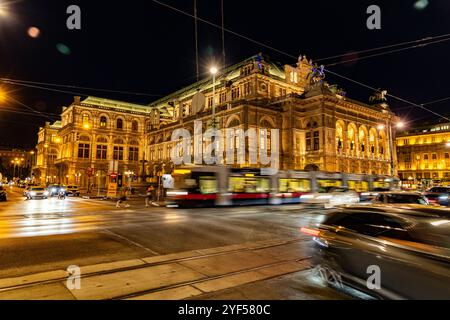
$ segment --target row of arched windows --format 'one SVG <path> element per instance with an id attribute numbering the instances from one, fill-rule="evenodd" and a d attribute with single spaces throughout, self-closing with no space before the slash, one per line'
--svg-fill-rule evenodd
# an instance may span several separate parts
<path id="1" fill-rule="evenodd" d="M 125 130 L 126 128 L 126 124 L 124 119 L 120 118 L 117 118 L 113 124 L 113 128 L 117 130 Z M 104 115 L 100 117 L 99 122 L 99 127 L 105 129 L 111 127 L 110 122 L 107 116 Z M 133 120 L 130 125 L 130 129 L 134 132 L 138 132 L 140 130 L 140 126 L 138 121 L 137 120 Z M 82 123 L 85 127 L 85 125 L 90 125 L 91 123 L 90 116 L 87 114 L 83 114 L 82 117 Z"/>
<path id="2" fill-rule="evenodd" d="M 364 125 L 362 125 L 358 128 L 354 123 L 350 123 L 347 127 L 343 122 L 339 121 L 336 124 L 336 139 L 337 143 L 336 146 L 339 152 L 340 151 L 353 153 L 377 155 L 375 154 L 384 155 L 387 148 L 387 137 L 384 130 L 378 130 L 374 128 L 368 128 Z M 343 145 L 345 140 L 347 141 L 347 146 Z"/>

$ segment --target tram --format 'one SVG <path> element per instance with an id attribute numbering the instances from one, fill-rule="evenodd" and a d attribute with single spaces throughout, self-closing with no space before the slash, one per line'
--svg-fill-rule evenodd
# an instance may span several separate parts
<path id="1" fill-rule="evenodd" d="M 177 169 L 173 172 L 174 188 L 167 192 L 168 205 L 172 207 L 203 207 L 224 206 L 259 205 L 297 204 L 302 202 L 302 198 L 312 193 L 321 192 L 326 192 L 334 187 L 345 187 L 359 193 L 361 198 L 368 197 L 375 191 L 390 190 L 397 188 L 399 180 L 388 176 L 317 172 L 293 171 L 279 171 L 274 175 L 263 169 L 235 169 L 223 166 L 190 166 Z"/>

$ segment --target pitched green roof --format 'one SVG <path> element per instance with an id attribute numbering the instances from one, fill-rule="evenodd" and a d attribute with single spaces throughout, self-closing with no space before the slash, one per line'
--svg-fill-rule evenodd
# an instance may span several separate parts
<path id="1" fill-rule="evenodd" d="M 152 110 L 148 107 L 148 106 L 115 100 L 108 99 L 95 97 L 91 96 L 80 102 L 82 103 L 80 104 L 85 104 L 98 106 L 116 109 L 123 111 L 143 112 L 148 113 Z"/>

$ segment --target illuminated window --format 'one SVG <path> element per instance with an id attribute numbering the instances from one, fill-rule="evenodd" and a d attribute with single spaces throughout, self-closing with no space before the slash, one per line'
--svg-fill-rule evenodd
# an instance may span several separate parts
<path id="1" fill-rule="evenodd" d="M 251 93 L 251 84 L 250 82 L 246 82 L 244 85 L 244 96 L 250 95 Z"/>
<path id="2" fill-rule="evenodd" d="M 136 132 L 139 131 L 139 125 L 137 121 L 133 121 L 132 124 L 132 131 Z"/>
<path id="3" fill-rule="evenodd" d="M 120 146 L 114 146 L 114 148 L 113 159 L 116 160 L 123 161 L 124 157 L 124 148 Z"/>
<path id="4" fill-rule="evenodd" d="M 240 97 L 240 88 L 238 87 L 236 87 L 232 89 L 232 100 L 239 99 Z"/>
<path id="5" fill-rule="evenodd" d="M 107 118 L 104 116 L 103 115 L 100 119 L 100 127 L 102 128 L 106 128 L 107 126 Z"/>
<path id="6" fill-rule="evenodd" d="M 117 119 L 116 126 L 117 129 L 119 130 L 123 130 L 123 120 L 121 119 Z"/>
<path id="7" fill-rule="evenodd" d="M 129 161 L 138 161 L 139 159 L 139 148 L 135 147 L 130 147 L 129 150 Z"/>
<path id="8" fill-rule="evenodd" d="M 89 158 L 90 154 L 90 144 L 82 143 L 80 143 L 78 147 L 78 158 L 87 159 Z"/>
<path id="9" fill-rule="evenodd" d="M 225 103 L 227 99 L 226 96 L 226 92 L 224 92 L 220 94 L 220 103 Z"/>
<path id="10" fill-rule="evenodd" d="M 89 115 L 87 114 L 83 114 L 82 119 L 83 126 L 85 124 L 87 124 L 89 123 Z"/>
<path id="11" fill-rule="evenodd" d="M 97 145 L 96 158 L 99 160 L 106 160 L 107 158 L 107 146 L 105 145 Z"/>
<path id="12" fill-rule="evenodd" d="M 320 133 L 319 131 L 315 131 L 314 134 L 314 151 L 316 151 L 320 150 Z"/>
<path id="13" fill-rule="evenodd" d="M 213 104 L 213 97 L 211 96 L 212 97 L 208 97 L 208 103 L 207 104 L 208 108 L 212 108 Z"/>

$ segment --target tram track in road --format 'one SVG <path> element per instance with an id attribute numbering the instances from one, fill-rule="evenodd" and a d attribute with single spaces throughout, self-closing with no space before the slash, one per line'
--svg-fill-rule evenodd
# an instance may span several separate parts
<path id="1" fill-rule="evenodd" d="M 257 253 L 258 251 L 286 246 L 306 241 L 300 238 L 291 238 L 266 241 L 262 241 L 209 249 L 197 250 L 147 258 L 133 260 L 138 264 L 121 267 L 112 267 L 108 270 L 108 265 L 113 266 L 114 262 L 101 265 L 87 266 L 81 266 L 81 281 L 94 277 L 118 274 L 129 272 L 142 271 L 147 268 L 168 265 L 188 263 L 197 260 L 202 260 L 221 256 L 241 254 L 252 251 Z M 265 268 L 277 267 L 286 264 L 300 262 L 309 260 L 309 256 L 291 258 L 289 257 L 281 258 L 276 258 L 261 265 L 242 269 L 220 275 L 206 276 L 204 278 L 192 281 L 186 281 L 175 284 L 165 285 L 158 287 L 114 297 L 116 299 L 133 298 L 141 295 L 174 288 L 185 285 L 190 285 L 207 281 L 217 280 L 229 276 L 236 276 L 248 272 L 261 270 Z M 66 281 L 68 274 L 63 277 L 59 276 L 49 279 L 31 281 L 33 275 L 10 279 L 0 279 L 0 299 L 3 294 L 8 292 L 46 285 L 61 283 Z M 83 274 L 83 269 L 95 268 L 96 267 L 106 266 L 100 270 Z M 120 261 L 114 263 L 120 263 Z"/>

